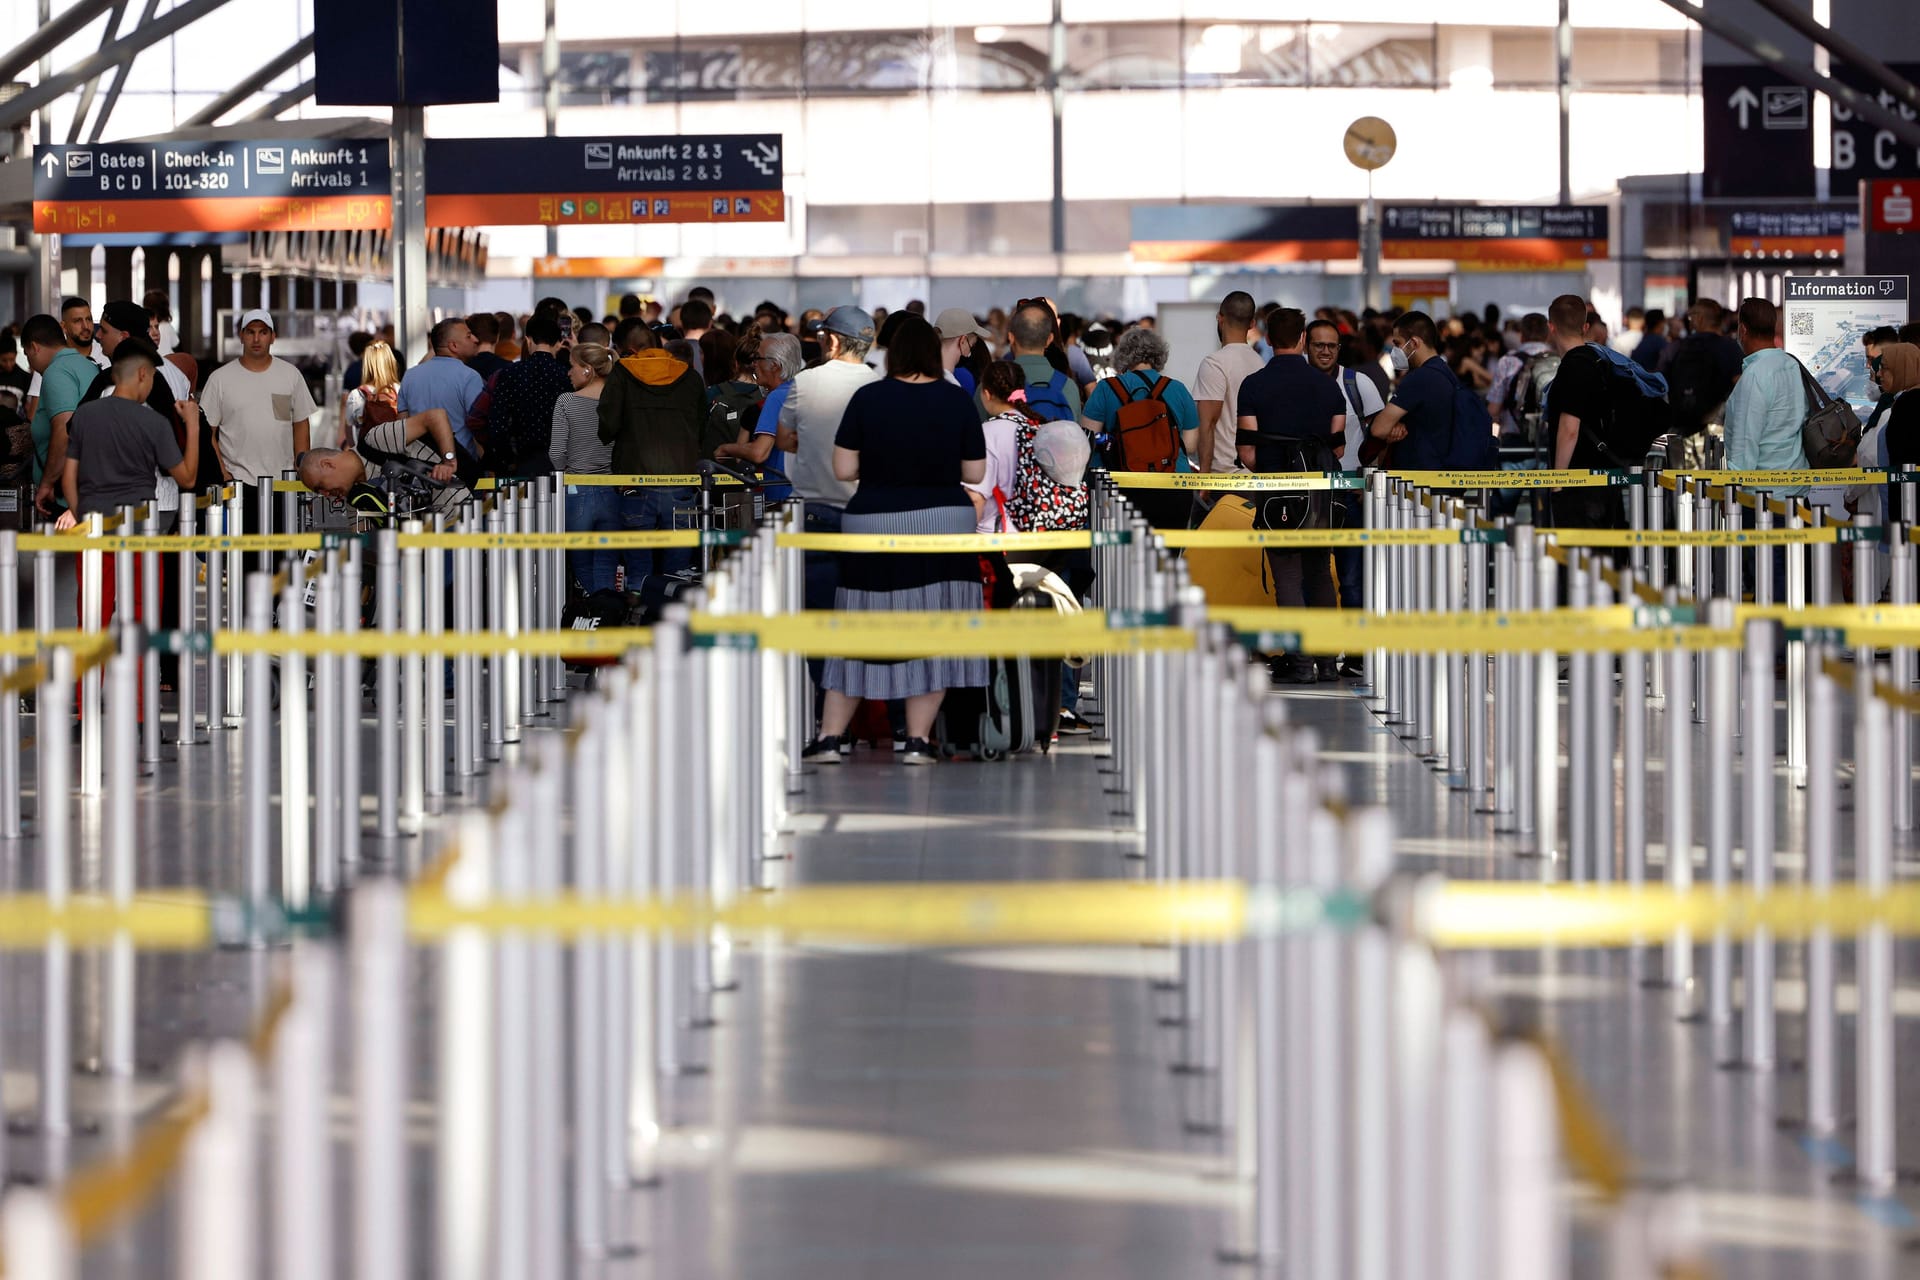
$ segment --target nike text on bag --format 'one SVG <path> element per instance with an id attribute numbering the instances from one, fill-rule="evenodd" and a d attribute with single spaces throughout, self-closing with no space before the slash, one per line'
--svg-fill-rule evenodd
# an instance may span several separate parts
<path id="1" fill-rule="evenodd" d="M 1108 379 L 1106 384 L 1121 402 L 1111 432 L 1110 460 L 1116 469 L 1132 472 L 1170 472 L 1176 469 L 1180 443 L 1169 409 L 1163 398 L 1170 380 L 1162 375 L 1150 388 L 1141 387 L 1145 394 L 1136 400 L 1124 377 Z"/>
<path id="2" fill-rule="evenodd" d="M 1073 413 L 1065 395 L 1068 379 L 1065 373 L 1055 371 L 1047 381 L 1030 383 L 1026 389 L 1025 411 L 1028 417 L 1037 422 L 1072 421 Z"/>
<path id="3" fill-rule="evenodd" d="M 1852 407 L 1848 402 L 1830 397 L 1810 372 L 1801 364 L 1800 371 L 1807 398 L 1807 412 L 1801 427 L 1802 442 L 1807 464 L 1812 469 L 1852 467 L 1863 430 Z"/>

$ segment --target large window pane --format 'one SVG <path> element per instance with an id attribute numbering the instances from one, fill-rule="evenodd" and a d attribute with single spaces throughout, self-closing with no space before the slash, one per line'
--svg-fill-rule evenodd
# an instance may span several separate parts
<path id="1" fill-rule="evenodd" d="M 938 89 L 1025 90 L 1043 87 L 1047 78 L 1049 29 L 1044 26 L 983 26 L 938 28 L 934 33 L 930 75 L 931 87 Z"/>
<path id="2" fill-rule="evenodd" d="M 1141 23 L 1068 28 L 1067 35 L 1067 82 L 1070 87 L 1123 89 L 1175 87 L 1181 83 L 1182 69 L 1180 26 L 1168 23 Z"/>
<path id="3" fill-rule="evenodd" d="M 927 31 L 806 33 L 805 40 L 805 80 L 809 93 L 907 93 L 927 88 L 932 45 Z"/>
<path id="4" fill-rule="evenodd" d="M 1492 38 L 1492 61 L 1493 81 L 1496 88 L 1519 89 L 1553 87 L 1556 82 L 1554 36 L 1550 30 L 1494 31 Z"/>
<path id="5" fill-rule="evenodd" d="M 1306 26 L 1302 24 L 1189 23 L 1186 27 L 1185 76 L 1187 85 L 1203 87 L 1234 85 L 1269 86 L 1301 86 L 1308 82 Z"/>
<path id="6" fill-rule="evenodd" d="M 1313 85 L 1353 87 L 1428 87 L 1435 83 L 1435 32 L 1431 26 L 1356 25 L 1315 22 L 1306 28 Z"/>
<path id="7" fill-rule="evenodd" d="M 759 96 L 798 95 L 803 85 L 801 37 L 797 36 L 759 36 L 742 39 L 710 38 L 647 47 L 641 55 L 648 102 L 694 101 Z"/>

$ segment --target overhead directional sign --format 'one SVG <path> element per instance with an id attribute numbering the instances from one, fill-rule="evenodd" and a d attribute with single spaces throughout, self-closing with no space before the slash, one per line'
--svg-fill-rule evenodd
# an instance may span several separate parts
<path id="1" fill-rule="evenodd" d="M 781 135 L 706 134 L 665 136 L 436 139 L 426 142 L 427 224 L 436 226 L 781 222 L 785 217 L 783 189 L 783 140 Z"/>
<path id="2" fill-rule="evenodd" d="M 1844 252 L 1844 235 L 1861 224 L 1857 208 L 1834 205 L 1735 208 L 1726 213 L 1724 225 L 1728 250 L 1737 254 L 1831 254 L 1837 256 Z"/>
<path id="3" fill-rule="evenodd" d="M 390 187 L 389 145 L 385 139 L 240 141 L 36 146 L 32 216 L 35 231 L 44 234 L 97 234 L 194 231 L 227 232 L 378 229 L 388 226 Z"/>
<path id="4" fill-rule="evenodd" d="M 1472 264 L 1569 267 L 1608 257 L 1608 210 L 1603 206 L 1390 205 L 1381 212 L 1381 255 L 1387 259 L 1449 259 Z"/>
<path id="5" fill-rule="evenodd" d="M 1137 205 L 1131 211 L 1131 254 L 1136 261 L 1171 262 L 1272 263 L 1353 259 L 1359 254 L 1359 215 L 1355 205 L 1280 206 L 1223 204 Z"/>
<path id="6" fill-rule="evenodd" d="M 1705 151 L 1703 193 L 1708 197 L 1812 197 L 1815 192 L 1810 91 L 1764 68 L 1750 65 L 1707 65 L 1702 68 L 1702 103 Z"/>
<path id="7" fill-rule="evenodd" d="M 1846 106 L 1830 99 L 1832 126 L 1831 167 L 1831 192 L 1836 199 L 1855 196 L 1859 180 L 1920 177 L 1920 149 L 1899 141 L 1892 133 L 1857 118 Z M 1832 70 L 1838 80 L 1872 97 L 1883 107 L 1911 121 L 1917 118 L 1914 109 L 1898 101 L 1892 94 L 1848 66 L 1835 61 Z M 1920 80 L 1920 63 L 1891 63 L 1890 69 L 1912 83 Z"/>

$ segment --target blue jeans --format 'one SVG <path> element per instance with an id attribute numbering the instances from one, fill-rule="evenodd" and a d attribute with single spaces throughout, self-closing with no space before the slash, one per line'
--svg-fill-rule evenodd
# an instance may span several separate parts
<path id="1" fill-rule="evenodd" d="M 692 528 L 690 517 L 696 506 L 697 491 L 691 488 L 666 489 L 648 488 L 620 491 L 619 510 L 621 528 L 628 530 L 672 530 L 677 527 Z M 638 550 L 625 552 L 629 578 L 628 590 L 638 590 L 638 575 L 635 569 L 660 574 L 682 573 L 695 564 L 695 552 L 688 548 L 668 548 L 655 551 Z M 686 513 L 689 518 L 676 522 L 677 513 Z"/>
<path id="2" fill-rule="evenodd" d="M 1341 609 L 1357 609 L 1364 606 L 1364 548 L 1352 546 L 1337 548 L 1333 552 L 1338 592 L 1338 604 Z M 1356 491 L 1348 491 L 1343 495 L 1346 507 L 1345 529 L 1361 528 L 1364 523 L 1364 495 Z"/>
<path id="3" fill-rule="evenodd" d="M 616 489 L 605 486 L 581 486 L 566 496 L 566 519 L 569 532 L 614 532 L 622 529 L 620 492 Z M 568 553 L 570 571 L 586 593 L 611 590 L 615 584 L 617 567 L 634 553 L 618 550 L 575 550 Z"/>

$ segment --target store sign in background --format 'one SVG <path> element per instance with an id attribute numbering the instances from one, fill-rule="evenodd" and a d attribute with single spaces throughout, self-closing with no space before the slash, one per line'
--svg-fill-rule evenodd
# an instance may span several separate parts
<path id="1" fill-rule="evenodd" d="M 466 139 L 429 139 L 426 146 L 426 221 L 436 226 L 783 222 L 784 149 L 782 135 L 703 135 Z"/>
<path id="2" fill-rule="evenodd" d="M 388 225 L 391 176 L 386 138 L 107 144 L 37 146 L 34 155 L 33 229 L 42 234 L 115 234 L 193 231 L 229 232 L 381 229 Z"/>
<path id="3" fill-rule="evenodd" d="M 1809 369 L 1832 397 L 1848 399 L 1864 421 L 1879 396 L 1869 379 L 1861 338 L 1867 331 L 1883 325 L 1900 326 L 1909 320 L 1908 280 L 1907 276 L 1789 276 L 1783 280 L 1785 349 Z"/>

